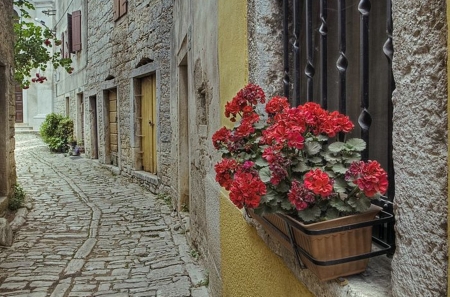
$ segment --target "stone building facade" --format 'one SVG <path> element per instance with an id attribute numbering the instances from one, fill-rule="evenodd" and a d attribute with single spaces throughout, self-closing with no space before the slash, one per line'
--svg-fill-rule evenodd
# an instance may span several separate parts
<path id="1" fill-rule="evenodd" d="M 85 133 L 90 133 L 85 142 L 86 154 L 93 158 L 98 158 L 100 162 L 109 165 L 113 170 L 136 177 L 156 192 L 165 193 L 173 196 L 176 182 L 171 175 L 171 168 L 174 162 L 170 157 L 170 142 L 172 137 L 170 105 L 170 32 L 172 21 L 172 1 L 163 0 L 159 1 L 113 1 L 105 5 L 98 5 L 88 1 L 88 42 L 89 54 L 84 97 L 85 101 L 85 129 Z"/>
<path id="2" fill-rule="evenodd" d="M 2 41 L 0 44 L 0 213 L 2 213 L 7 205 L 7 199 L 12 193 L 13 186 L 16 181 L 16 174 L 14 154 L 15 141 L 14 136 L 15 108 L 14 104 L 13 57 L 13 10 L 12 1 L 6 0 L 0 0 L 0 38 Z"/>
<path id="3" fill-rule="evenodd" d="M 88 34 L 87 9 L 87 0 L 75 0 L 73 1 L 58 1 L 55 5 L 56 13 L 54 17 L 55 31 L 56 37 L 62 41 L 62 45 L 56 49 L 60 52 L 62 57 L 71 58 L 73 71 L 69 73 L 63 68 L 54 70 L 54 112 L 70 117 L 74 122 L 74 138 L 81 144 L 84 140 L 84 92 L 86 81 L 86 75 L 88 54 L 87 39 Z"/>

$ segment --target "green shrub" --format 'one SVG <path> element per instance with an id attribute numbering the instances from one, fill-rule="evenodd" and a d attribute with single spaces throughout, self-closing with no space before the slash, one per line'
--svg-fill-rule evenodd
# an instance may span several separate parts
<path id="1" fill-rule="evenodd" d="M 12 196 L 9 200 L 8 208 L 13 211 L 18 209 L 23 206 L 23 205 L 25 198 L 25 193 L 23 189 L 20 185 L 16 184 L 14 186 L 14 191 Z"/>
<path id="2" fill-rule="evenodd" d="M 40 134 L 44 142 L 48 144 L 50 149 L 55 152 L 67 152 L 68 148 L 67 144 L 71 142 L 73 138 L 73 122 L 70 118 L 54 113 L 50 113 L 46 118 L 40 128 Z"/>

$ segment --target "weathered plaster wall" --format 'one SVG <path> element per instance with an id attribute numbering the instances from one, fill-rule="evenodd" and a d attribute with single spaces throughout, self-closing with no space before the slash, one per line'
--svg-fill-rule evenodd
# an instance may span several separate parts
<path id="1" fill-rule="evenodd" d="M 113 1 L 100 6 L 92 2 L 88 2 L 88 33 L 89 37 L 88 46 L 89 53 L 87 75 L 87 83 L 85 87 L 85 103 L 89 96 L 96 96 L 99 149 L 99 162 L 105 162 L 107 130 L 106 116 L 104 110 L 105 105 L 103 93 L 107 88 L 117 88 L 117 96 L 119 143 L 119 153 L 118 167 L 123 173 L 137 176 L 154 191 L 164 192 L 170 195 L 174 195 L 173 178 L 170 174 L 171 163 L 170 156 L 171 145 L 170 88 L 170 31 L 172 24 L 172 1 L 166 0 L 159 1 L 136 1 L 128 2 L 128 9 L 126 14 L 115 22 L 113 18 Z M 145 68 L 153 69 L 147 73 L 141 73 L 138 77 L 143 75 L 156 74 L 157 80 L 157 161 L 158 171 L 156 178 L 140 171 L 136 164 L 140 149 L 136 137 L 138 119 L 136 113 L 133 74 Z M 90 132 L 93 123 L 91 117 L 85 117 L 85 146 L 87 155 L 92 157 Z M 85 114 L 90 112 L 89 105 L 85 104 Z"/>
<path id="2" fill-rule="evenodd" d="M 448 262 L 447 217 L 448 208 L 447 169 L 447 73 L 446 69 L 447 39 L 446 2 L 439 0 L 429 1 L 393 1 L 394 37 L 394 56 L 393 67 L 396 86 L 393 97 L 394 110 L 393 119 L 394 126 L 393 137 L 395 175 L 396 189 L 395 204 L 397 248 L 392 263 L 392 283 L 394 296 L 447 296 L 447 266 Z"/>
<path id="3" fill-rule="evenodd" d="M 13 27 L 12 18 L 13 12 L 12 1 L 6 0 L 0 0 L 0 40 L 3 40 L 0 44 L 0 213 L 2 213 L 7 204 L 1 203 L 1 197 L 6 197 L 11 195 L 13 185 L 16 181 L 16 172 L 14 154 L 14 149 L 15 145 L 14 134 L 15 110 L 14 99 L 13 64 Z"/>

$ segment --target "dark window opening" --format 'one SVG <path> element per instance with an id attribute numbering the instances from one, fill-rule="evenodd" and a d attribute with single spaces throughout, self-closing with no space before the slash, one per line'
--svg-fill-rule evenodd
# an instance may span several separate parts
<path id="1" fill-rule="evenodd" d="M 320 0 L 282 0 L 283 22 L 284 74 L 283 81 L 285 95 L 294 106 L 310 101 L 316 102 L 329 110 L 337 110 L 349 116 L 356 125 L 351 137 L 360 137 L 367 142 L 367 148 L 362 155 L 363 159 L 378 160 L 387 171 L 389 176 L 389 189 L 386 197 L 378 202 L 386 211 L 393 213 L 392 202 L 395 194 L 394 173 L 392 157 L 392 92 L 396 88 L 392 72 L 392 57 L 393 53 L 391 0 L 378 1 L 362 0 L 338 0 L 334 1 Z M 394 222 L 374 227 L 374 236 L 394 246 Z"/>

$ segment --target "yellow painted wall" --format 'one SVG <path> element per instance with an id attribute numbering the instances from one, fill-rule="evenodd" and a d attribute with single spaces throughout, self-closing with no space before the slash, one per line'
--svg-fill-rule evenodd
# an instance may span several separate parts
<path id="1" fill-rule="evenodd" d="M 314 296 L 295 277 L 279 257 L 269 250 L 265 244 L 258 236 L 255 229 L 247 224 L 243 218 L 241 212 L 230 202 L 226 193 L 222 193 L 220 199 L 221 264 L 223 297 L 305 297 Z M 225 103 L 233 98 L 238 91 L 248 82 L 248 76 L 247 11 L 246 1 L 240 0 L 219 0 L 219 27 L 218 31 L 219 41 L 218 47 L 219 63 L 221 118 L 224 125 L 230 124 L 223 115 Z"/>

